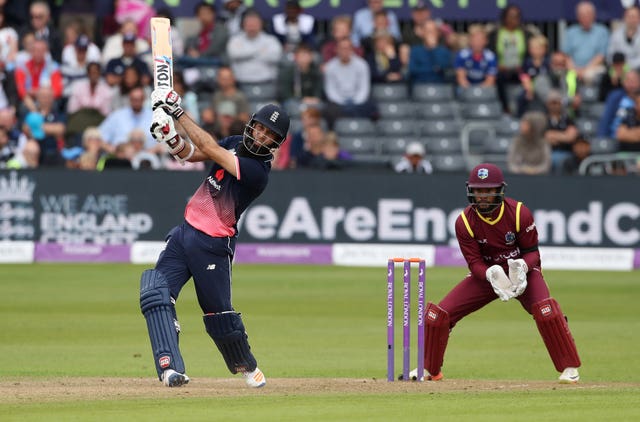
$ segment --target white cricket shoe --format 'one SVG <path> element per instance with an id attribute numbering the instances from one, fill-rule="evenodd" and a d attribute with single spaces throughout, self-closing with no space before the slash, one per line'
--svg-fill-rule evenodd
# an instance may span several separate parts
<path id="1" fill-rule="evenodd" d="M 419 381 L 425 381 L 425 379 L 428 381 L 440 381 L 444 379 L 442 372 L 434 376 L 428 373 L 426 369 L 424 369 L 423 372 L 423 376 Z M 413 381 L 418 381 L 418 371 L 417 368 L 412 369 L 409 374 L 409 379 Z M 400 380 L 404 379 L 402 374 L 397 378 Z"/>
<path id="2" fill-rule="evenodd" d="M 560 383 L 567 384 L 577 383 L 579 380 L 579 374 L 577 368 L 570 367 L 566 367 L 562 373 L 559 377 L 559 379 Z"/>
<path id="3" fill-rule="evenodd" d="M 260 369 L 256 367 L 255 371 L 249 372 L 243 372 L 242 374 L 245 379 L 246 384 L 250 387 L 254 388 L 258 388 L 263 387 L 266 383 L 266 379 L 263 373 Z"/>
<path id="4" fill-rule="evenodd" d="M 189 377 L 185 374 L 179 373 L 172 369 L 168 369 L 163 372 L 162 377 L 162 381 L 165 386 L 170 387 L 178 387 L 187 384 L 189 381 Z"/>

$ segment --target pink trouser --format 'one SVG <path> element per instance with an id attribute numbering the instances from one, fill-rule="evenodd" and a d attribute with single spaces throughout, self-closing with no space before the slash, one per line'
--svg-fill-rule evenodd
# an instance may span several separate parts
<path id="1" fill-rule="evenodd" d="M 442 309 L 448 312 L 450 321 L 450 328 L 453 328 L 457 322 L 467 315 L 475 311 L 480 309 L 492 301 L 498 298 L 489 282 L 485 279 L 478 279 L 469 274 L 446 295 L 438 304 Z M 517 299 L 528 313 L 532 314 L 532 305 L 537 302 L 549 298 L 550 295 L 548 287 L 543 277 L 541 272 L 538 268 L 534 268 L 528 273 L 527 280 L 528 282 L 525 290 Z"/>

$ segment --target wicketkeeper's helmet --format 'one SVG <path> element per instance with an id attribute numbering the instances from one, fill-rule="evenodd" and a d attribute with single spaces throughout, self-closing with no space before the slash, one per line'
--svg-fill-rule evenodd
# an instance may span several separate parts
<path id="1" fill-rule="evenodd" d="M 484 194 L 486 195 L 494 197 L 495 201 L 490 204 L 491 205 L 489 209 L 483 210 L 483 213 L 490 213 L 501 205 L 504 199 L 505 183 L 503 174 L 500 168 L 494 164 L 486 163 L 482 163 L 473 168 L 470 173 L 466 186 L 467 197 L 470 203 L 475 207 L 477 207 L 476 195 L 473 191 L 474 189 L 487 188 L 500 188 L 496 194 Z"/>

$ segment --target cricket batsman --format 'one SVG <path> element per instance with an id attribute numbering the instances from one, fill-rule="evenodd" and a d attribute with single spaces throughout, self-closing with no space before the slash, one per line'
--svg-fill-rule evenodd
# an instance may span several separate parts
<path id="1" fill-rule="evenodd" d="M 164 251 L 160 254 L 154 269 L 143 271 L 140 287 L 140 308 L 146 320 L 158 377 L 168 387 L 182 386 L 190 381 L 177 343 L 180 330 L 175 309 L 175 303 L 182 288 L 189 279 L 193 278 L 199 305 L 202 310 L 205 329 L 216 345 L 231 373 L 241 373 L 249 387 L 262 387 L 267 382 L 251 350 L 240 313 L 236 312 L 231 303 L 231 284 L 232 264 L 238 232 L 237 223 L 245 209 L 263 192 L 267 185 L 274 151 L 284 142 L 289 128 L 290 119 L 285 111 L 273 104 L 266 105 L 253 114 L 246 126 L 242 136 L 231 136 L 218 141 L 194 122 L 182 109 L 180 96 L 170 88 L 156 88 L 152 94 L 153 119 L 150 130 L 155 139 L 166 144 L 171 154 L 179 161 L 198 161 L 211 160 L 213 164 L 207 176 L 186 205 L 183 222 L 168 232 Z M 180 123 L 188 136 L 188 140 L 183 139 L 175 132 L 174 119 Z"/>
<path id="2" fill-rule="evenodd" d="M 484 163 L 477 166 L 472 170 L 466 185 L 469 204 L 457 218 L 455 225 L 456 236 L 462 253 L 471 272 L 445 296 L 438 304 L 428 303 L 425 313 L 425 367 L 428 372 L 427 379 L 435 381 L 443 379 L 441 369 L 450 332 L 461 319 L 498 298 L 504 302 L 515 298 L 528 313 L 532 315 L 556 370 L 561 373 L 558 380 L 562 383 L 576 383 L 579 379 L 580 359 L 566 319 L 555 299 L 551 298 L 548 287 L 542 275 L 537 230 L 531 211 L 522 203 L 505 196 L 505 181 L 501 171 L 496 165 Z"/>

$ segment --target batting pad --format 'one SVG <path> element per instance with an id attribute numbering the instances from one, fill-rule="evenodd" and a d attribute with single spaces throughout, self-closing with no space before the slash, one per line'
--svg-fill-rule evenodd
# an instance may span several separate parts
<path id="1" fill-rule="evenodd" d="M 250 349 L 246 332 L 240 314 L 232 311 L 220 313 L 203 315 L 203 318 L 207 333 L 210 335 L 223 357 L 227 366 L 231 373 L 246 372 L 251 372 L 256 369 L 257 363 Z"/>
<path id="2" fill-rule="evenodd" d="M 565 368 L 570 367 L 578 368 L 581 364 L 576 347 L 567 322 L 556 300 L 552 298 L 548 298 L 534 304 L 532 308 L 533 316 L 546 347 L 557 371 L 562 372 Z"/>
<path id="3" fill-rule="evenodd" d="M 449 315 L 446 311 L 433 303 L 429 302 L 425 312 L 425 367 L 431 376 L 439 375 L 443 364 L 444 356 L 448 341 L 450 329 Z"/>
<path id="4" fill-rule="evenodd" d="M 164 370 L 172 369 L 180 373 L 185 373 L 185 366 L 178 345 L 178 332 L 176 327 L 175 308 L 170 295 L 168 284 L 163 274 L 155 270 L 145 270 L 141 276 L 140 293 L 140 307 L 146 321 L 156 368 L 160 379 Z"/>

